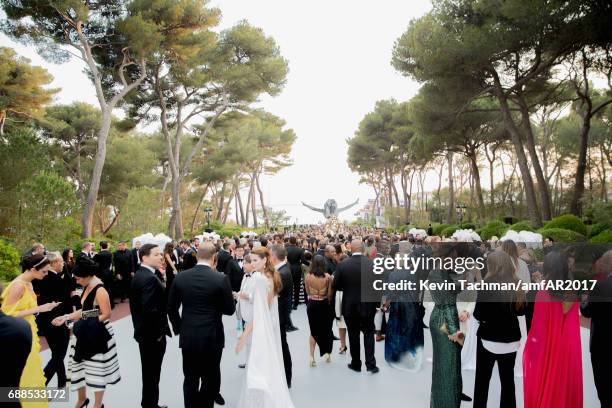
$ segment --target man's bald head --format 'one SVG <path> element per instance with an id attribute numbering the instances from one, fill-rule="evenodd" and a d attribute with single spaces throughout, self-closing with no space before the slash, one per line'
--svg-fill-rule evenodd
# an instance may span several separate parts
<path id="1" fill-rule="evenodd" d="M 351 248 L 352 252 L 363 252 L 363 243 L 361 240 L 355 239 L 351 241 Z"/>
<path id="2" fill-rule="evenodd" d="M 209 242 L 205 242 L 205 243 L 199 245 L 198 249 L 197 250 L 197 258 L 198 260 L 202 260 L 211 261 L 217 251 L 217 250 L 215 245 Z"/>
<path id="3" fill-rule="evenodd" d="M 601 272 L 605 275 L 608 276 L 612 274 L 612 250 L 609 250 L 603 254 L 597 263 L 598 269 Z"/>

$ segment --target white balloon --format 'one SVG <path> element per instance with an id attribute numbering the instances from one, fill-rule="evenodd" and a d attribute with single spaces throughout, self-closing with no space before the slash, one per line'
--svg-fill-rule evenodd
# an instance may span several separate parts
<path id="1" fill-rule="evenodd" d="M 500 238 L 500 241 L 511 240 L 517 242 L 525 243 L 527 247 L 533 249 L 542 247 L 543 238 L 541 234 L 529 231 L 522 231 L 518 232 L 513 230 L 508 230 L 504 236 Z"/>
<path id="2" fill-rule="evenodd" d="M 476 232 L 471 229 L 459 229 L 461 230 L 456 230 L 451 237 L 461 242 L 465 242 L 482 241 L 481 237 Z"/>

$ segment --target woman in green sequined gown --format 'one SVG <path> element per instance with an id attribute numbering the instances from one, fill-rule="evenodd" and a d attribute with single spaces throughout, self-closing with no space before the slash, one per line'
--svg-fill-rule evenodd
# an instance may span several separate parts
<path id="1" fill-rule="evenodd" d="M 456 300 L 460 287 L 457 281 L 457 275 L 451 271 L 443 270 L 435 270 L 430 273 L 429 278 L 430 283 L 454 282 L 456 290 L 435 290 L 430 292 L 435 305 L 431 314 L 429 326 L 432 338 L 433 352 L 432 380 L 430 408 L 456 408 L 460 406 L 462 389 L 461 362 L 461 345 L 449 339 L 449 334 L 455 334 L 459 329 L 459 320 L 456 305 Z"/>

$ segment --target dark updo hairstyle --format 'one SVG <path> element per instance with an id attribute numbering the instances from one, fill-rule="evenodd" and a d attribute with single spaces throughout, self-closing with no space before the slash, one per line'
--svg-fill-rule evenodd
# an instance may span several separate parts
<path id="1" fill-rule="evenodd" d="M 93 276 L 97 273 L 99 269 L 99 265 L 94 261 L 90 258 L 86 256 L 79 256 L 76 260 L 76 264 L 74 269 L 73 269 L 72 273 L 75 277 L 84 278 Z"/>
<path id="2" fill-rule="evenodd" d="M 311 263 L 309 273 L 310 273 L 317 277 L 321 277 L 325 276 L 326 270 L 326 262 L 325 258 L 321 255 L 315 255 Z"/>
<path id="3" fill-rule="evenodd" d="M 37 270 L 41 270 L 46 266 L 50 264 L 50 263 L 46 256 L 41 254 L 37 254 L 33 255 L 27 255 L 23 257 L 21 262 L 22 272 L 28 271 L 33 268 Z"/>

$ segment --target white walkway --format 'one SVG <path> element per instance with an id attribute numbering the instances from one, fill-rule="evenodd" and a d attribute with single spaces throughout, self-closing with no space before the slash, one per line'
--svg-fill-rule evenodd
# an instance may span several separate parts
<path id="1" fill-rule="evenodd" d="M 390 368 L 384 361 L 384 342 L 376 343 L 376 359 L 381 372 L 373 376 L 364 369 L 360 374 L 349 370 L 346 365 L 350 359 L 349 354 L 342 356 L 337 354 L 338 342 L 334 342 L 334 353 L 332 363 L 326 364 L 320 361 L 315 369 L 308 366 L 308 326 L 305 306 L 300 305 L 299 310 L 292 313 L 293 322 L 301 330 L 287 334 L 293 360 L 293 386 L 291 393 L 295 406 L 299 408 L 333 408 L 348 407 L 352 408 L 393 407 L 428 407 L 431 382 L 431 363 L 426 360 L 419 374 L 410 374 Z M 122 380 L 119 384 L 108 387 L 104 400 L 106 408 L 136 408 L 140 406 L 141 383 L 140 361 L 137 343 L 132 339 L 132 319 L 128 316 L 114 323 L 120 361 Z M 225 317 L 226 345 L 222 360 L 222 381 L 221 392 L 226 401 L 226 407 L 235 407 L 245 371 L 236 367 L 243 360 L 234 354 L 235 341 L 235 317 Z M 160 403 L 173 408 L 183 407 L 182 381 L 182 363 L 177 337 L 173 337 L 168 343 L 163 365 L 160 386 Z M 588 347 L 588 330 L 582 329 L 584 392 L 584 408 L 599 407 L 593 380 Z M 489 407 L 499 407 L 499 381 L 494 370 L 490 391 Z M 463 371 L 464 393 L 473 396 L 474 371 Z M 522 378 L 516 378 L 517 406 L 522 407 Z M 427 329 L 425 335 L 425 357 L 431 359 L 431 339 Z M 51 407 L 73 407 L 77 396 L 71 395 L 71 403 L 53 403 Z M 51 351 L 47 350 L 42 353 L 45 363 Z M 463 403 L 463 407 L 469 407 L 472 403 Z M 89 395 L 93 402 L 93 393 L 89 391 Z"/>

